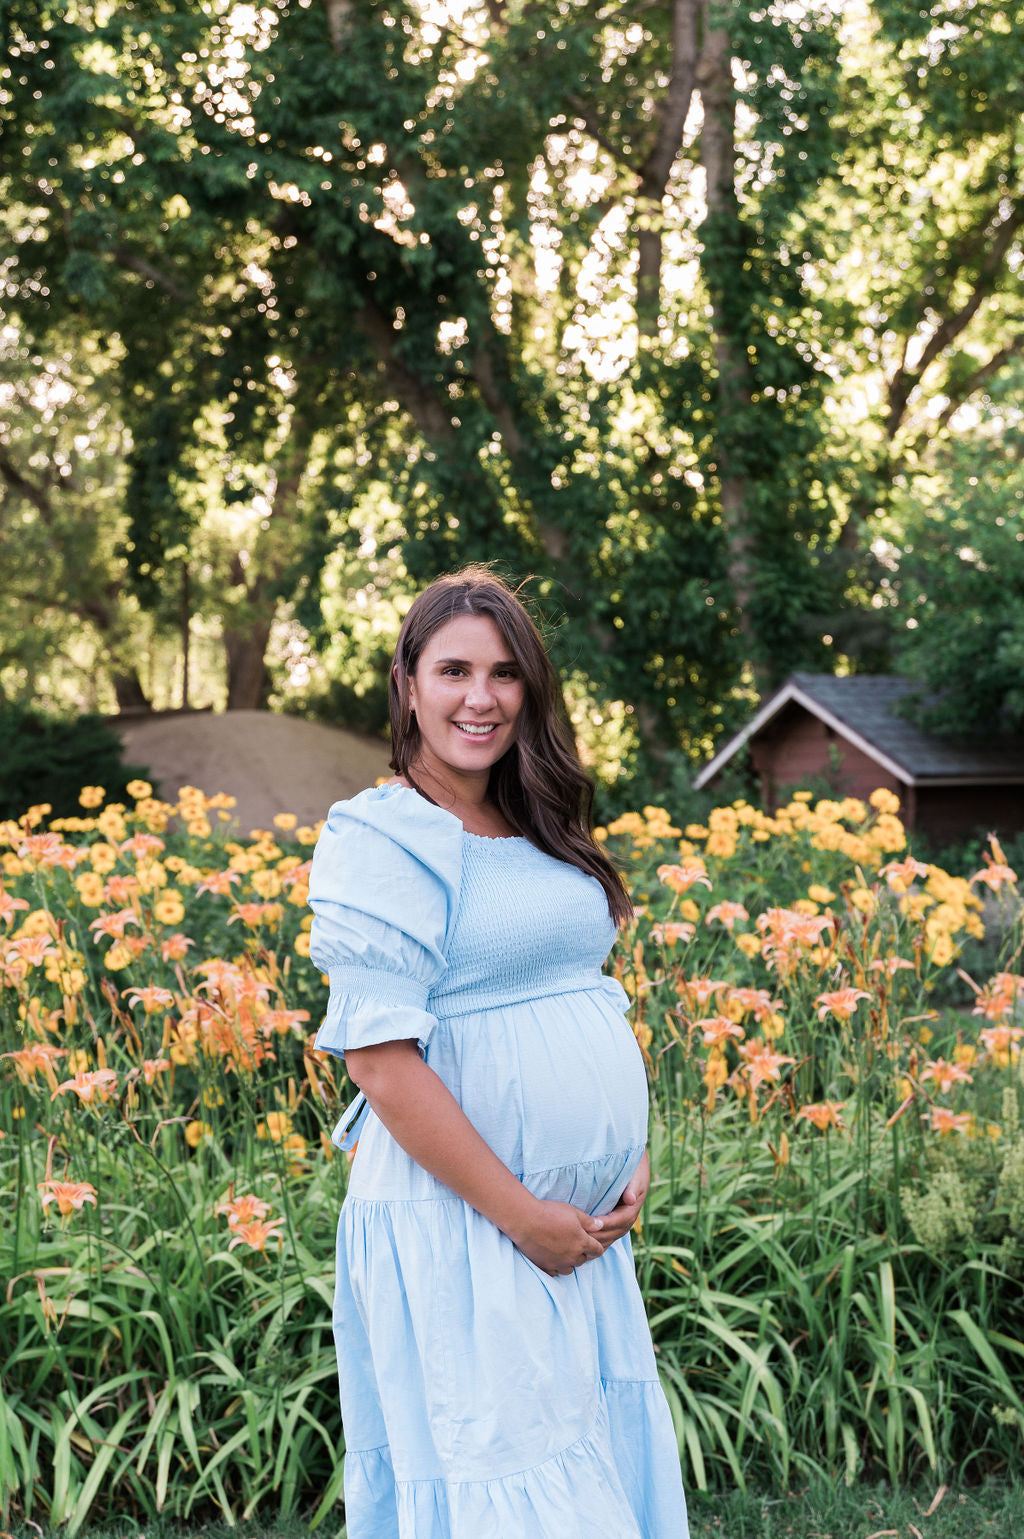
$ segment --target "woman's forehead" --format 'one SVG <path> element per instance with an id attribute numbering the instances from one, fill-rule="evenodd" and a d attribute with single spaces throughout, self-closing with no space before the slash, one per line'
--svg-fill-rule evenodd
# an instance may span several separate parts
<path id="1" fill-rule="evenodd" d="M 444 659 L 454 661 L 514 661 L 514 654 L 500 628 L 490 616 L 471 614 L 457 615 L 433 632 L 424 647 L 422 656 L 429 661 Z"/>

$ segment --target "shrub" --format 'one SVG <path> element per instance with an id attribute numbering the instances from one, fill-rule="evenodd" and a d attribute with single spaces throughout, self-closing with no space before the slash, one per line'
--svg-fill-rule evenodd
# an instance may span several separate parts
<path id="1" fill-rule="evenodd" d="M 116 731 L 98 715 L 88 714 L 70 718 L 50 716 L 19 704 L 0 704 L 0 818 L 16 818 L 31 804 L 46 804 L 55 816 L 74 814 L 83 782 L 105 787 L 113 801 L 124 795 L 129 780 L 149 775 L 144 767 L 123 764 L 123 745 Z"/>

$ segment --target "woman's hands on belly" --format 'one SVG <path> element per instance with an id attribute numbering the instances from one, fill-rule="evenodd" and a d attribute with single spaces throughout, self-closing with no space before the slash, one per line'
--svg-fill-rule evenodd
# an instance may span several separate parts
<path id="1" fill-rule="evenodd" d="M 602 1216 L 602 1228 L 598 1235 L 603 1251 L 616 1240 L 621 1238 L 633 1228 L 641 1212 L 650 1184 L 650 1164 L 646 1149 L 638 1166 L 614 1208 Z"/>

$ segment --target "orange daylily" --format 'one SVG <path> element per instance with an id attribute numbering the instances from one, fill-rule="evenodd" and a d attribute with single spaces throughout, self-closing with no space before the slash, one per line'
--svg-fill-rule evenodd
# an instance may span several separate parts
<path id="1" fill-rule="evenodd" d="M 821 1022 L 830 1012 L 838 1020 L 844 1022 L 850 1020 L 854 1013 L 860 1000 L 872 998 L 870 994 L 866 991 L 847 986 L 837 990 L 823 993 L 813 1001 L 818 1008 L 818 1017 Z"/>
<path id="2" fill-rule="evenodd" d="M 700 857 L 693 857 L 678 865 L 668 864 L 658 866 L 657 873 L 659 881 L 678 894 L 683 894 L 695 885 L 700 884 L 711 890 L 712 884 L 707 874 L 706 865 Z"/>
<path id="3" fill-rule="evenodd" d="M 940 1093 L 948 1093 L 955 1083 L 973 1083 L 973 1078 L 964 1063 L 950 1062 L 940 1059 L 927 1061 L 921 1071 L 919 1076 L 921 1081 L 934 1081 Z"/>
<path id="4" fill-rule="evenodd" d="M 96 1206 L 97 1198 L 96 1189 L 89 1183 L 83 1181 L 78 1183 L 49 1179 L 37 1184 L 44 1212 L 50 1203 L 56 1201 L 62 1218 L 80 1210 L 87 1201 Z"/>
<path id="5" fill-rule="evenodd" d="M 739 1045 L 738 1052 L 745 1063 L 752 1090 L 756 1090 L 761 1083 L 766 1080 L 776 1081 L 780 1079 L 782 1066 L 797 1061 L 791 1056 L 777 1053 L 763 1040 L 759 1038 Z"/>
<path id="6" fill-rule="evenodd" d="M 140 924 L 139 917 L 133 908 L 125 908 L 115 913 L 101 915 L 90 923 L 88 927 L 98 941 L 102 936 L 119 940 L 124 938 L 126 929 L 129 924 Z"/>
<path id="7" fill-rule="evenodd" d="M 166 988 L 152 985 L 143 987 L 134 987 L 122 991 L 122 997 L 127 998 L 130 1004 L 141 1003 L 147 1016 L 174 1004 L 174 994 Z"/>
<path id="8" fill-rule="evenodd" d="M 90 1104 L 94 1101 L 104 1102 L 111 1099 L 118 1087 L 118 1077 L 115 1071 L 108 1068 L 102 1068 L 92 1071 L 80 1071 L 72 1078 L 61 1083 L 51 1098 L 68 1091 L 75 1092 L 83 1104 Z"/>
<path id="9" fill-rule="evenodd" d="M 841 1113 L 846 1104 L 827 1100 L 820 1103 L 809 1103 L 799 1108 L 796 1115 L 797 1119 L 805 1118 L 821 1131 L 825 1131 L 829 1127 L 841 1128 L 846 1126 Z"/>
<path id="10" fill-rule="evenodd" d="M 739 920 L 749 919 L 748 912 L 742 903 L 730 901 L 723 901 L 713 906 L 706 916 L 705 923 L 709 925 L 716 919 L 720 922 L 731 932 L 735 923 Z"/>

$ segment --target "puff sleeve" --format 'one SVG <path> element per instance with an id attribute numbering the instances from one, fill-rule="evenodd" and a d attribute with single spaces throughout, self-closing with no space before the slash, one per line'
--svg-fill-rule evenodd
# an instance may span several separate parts
<path id="1" fill-rule="evenodd" d="M 310 957 L 328 977 L 330 991 L 327 1011 L 314 1046 L 342 1057 L 347 1049 L 414 1037 L 423 1051 L 437 1022 L 427 1009 L 428 994 L 446 970 L 445 947 L 457 911 L 462 859 L 462 830 L 458 820 L 408 788 L 398 785 L 375 788 L 332 807 L 315 849 L 309 883 L 309 904 L 314 914 L 310 937 Z"/>

